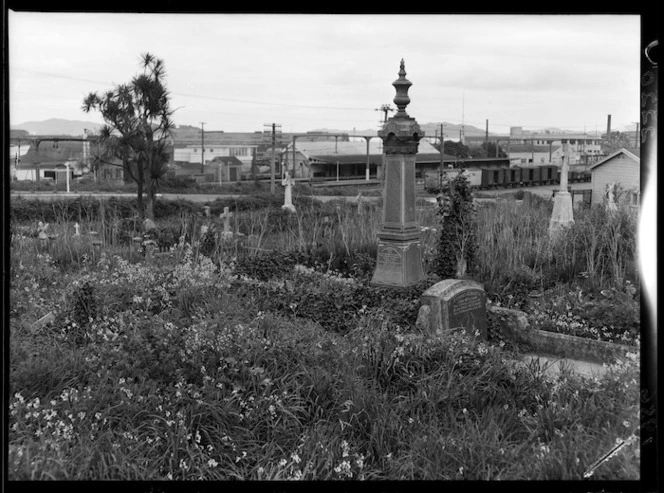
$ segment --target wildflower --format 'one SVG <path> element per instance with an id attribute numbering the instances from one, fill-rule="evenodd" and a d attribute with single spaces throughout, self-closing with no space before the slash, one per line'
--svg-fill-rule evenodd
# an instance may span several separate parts
<path id="1" fill-rule="evenodd" d="M 294 453 L 291 455 L 291 459 L 297 464 L 299 464 L 301 460 L 298 454 Z"/>
<path id="2" fill-rule="evenodd" d="M 278 464 L 281 468 L 282 467 L 286 466 L 287 462 L 286 459 L 281 459 Z"/>
<path id="3" fill-rule="evenodd" d="M 349 446 L 347 442 L 348 441 L 343 440 L 341 444 L 342 450 L 342 455 L 343 457 L 347 457 L 349 454 Z"/>
<path id="4" fill-rule="evenodd" d="M 210 467 L 216 467 L 218 466 L 218 462 L 212 458 L 208 460 L 207 465 Z"/>

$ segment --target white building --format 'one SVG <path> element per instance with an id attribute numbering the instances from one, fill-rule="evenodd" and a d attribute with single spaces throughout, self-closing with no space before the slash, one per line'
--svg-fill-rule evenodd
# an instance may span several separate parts
<path id="1" fill-rule="evenodd" d="M 592 199 L 592 205 L 602 204 L 606 194 L 607 186 L 617 185 L 625 193 L 615 197 L 616 203 L 621 202 L 635 205 L 639 204 L 640 192 L 640 152 L 637 148 L 628 150 L 623 148 L 590 166 L 591 175 Z"/>
<path id="2" fill-rule="evenodd" d="M 249 171 L 255 155 L 258 145 L 215 144 L 205 144 L 204 151 L 200 144 L 192 144 L 179 148 L 175 148 L 173 159 L 176 163 L 188 163 L 192 164 L 204 162 L 208 163 L 219 157 L 237 157 L 242 163 L 242 167 L 243 171 Z"/>

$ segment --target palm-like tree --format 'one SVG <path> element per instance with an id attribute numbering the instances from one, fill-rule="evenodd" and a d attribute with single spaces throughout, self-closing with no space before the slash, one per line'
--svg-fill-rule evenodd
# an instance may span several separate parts
<path id="1" fill-rule="evenodd" d="M 169 94 L 164 84 L 165 72 L 163 61 L 148 53 L 141 55 L 143 72 L 133 78 L 129 84 L 122 84 L 103 94 L 91 93 L 84 99 L 82 108 L 86 113 L 94 109 L 99 111 L 107 124 L 101 129 L 100 140 L 105 150 L 97 157 L 96 162 L 112 162 L 112 158 L 119 159 L 124 170 L 137 184 L 137 195 L 139 214 L 141 218 L 154 218 L 154 204 L 158 182 L 164 176 L 169 158 L 167 143 L 173 123 L 171 119 L 173 111 L 170 107 Z M 145 205 L 142 199 L 145 191 Z"/>

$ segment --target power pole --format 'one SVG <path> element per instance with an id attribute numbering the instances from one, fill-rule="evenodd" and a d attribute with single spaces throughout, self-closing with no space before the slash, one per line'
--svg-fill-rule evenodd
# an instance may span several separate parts
<path id="1" fill-rule="evenodd" d="M 275 156 L 277 139 L 281 145 L 281 125 L 276 123 L 265 123 L 263 134 L 265 140 L 269 139 L 269 144 L 271 148 L 270 173 L 271 178 L 270 183 L 270 192 L 274 194 L 276 190 L 275 185 Z"/>
<path id="2" fill-rule="evenodd" d="M 205 170 L 204 169 L 204 163 L 205 165 L 204 156 L 205 151 L 204 144 L 204 124 L 207 122 L 200 122 L 202 127 L 201 132 L 202 151 L 201 166 L 201 174 L 204 174 Z"/>
<path id="3" fill-rule="evenodd" d="M 444 169 L 444 125 L 442 122 L 440 125 L 440 149 L 441 173 Z"/>
<path id="4" fill-rule="evenodd" d="M 375 111 L 380 111 L 384 112 L 384 118 L 382 122 L 382 124 L 386 124 L 388 112 L 394 111 L 394 109 L 388 104 L 384 104 L 379 108 L 375 109 Z"/>

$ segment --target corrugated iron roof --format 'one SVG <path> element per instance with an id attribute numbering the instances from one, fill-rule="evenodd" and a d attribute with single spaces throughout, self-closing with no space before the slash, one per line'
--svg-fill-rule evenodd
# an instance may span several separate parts
<path id="1" fill-rule="evenodd" d="M 623 154 L 628 157 L 635 161 L 636 163 L 640 163 L 640 149 L 628 149 L 622 148 L 604 158 L 589 166 L 589 169 L 592 170 L 600 166 L 613 159 L 621 154 Z M 632 151 L 635 151 L 639 154 L 637 155 Z"/>

